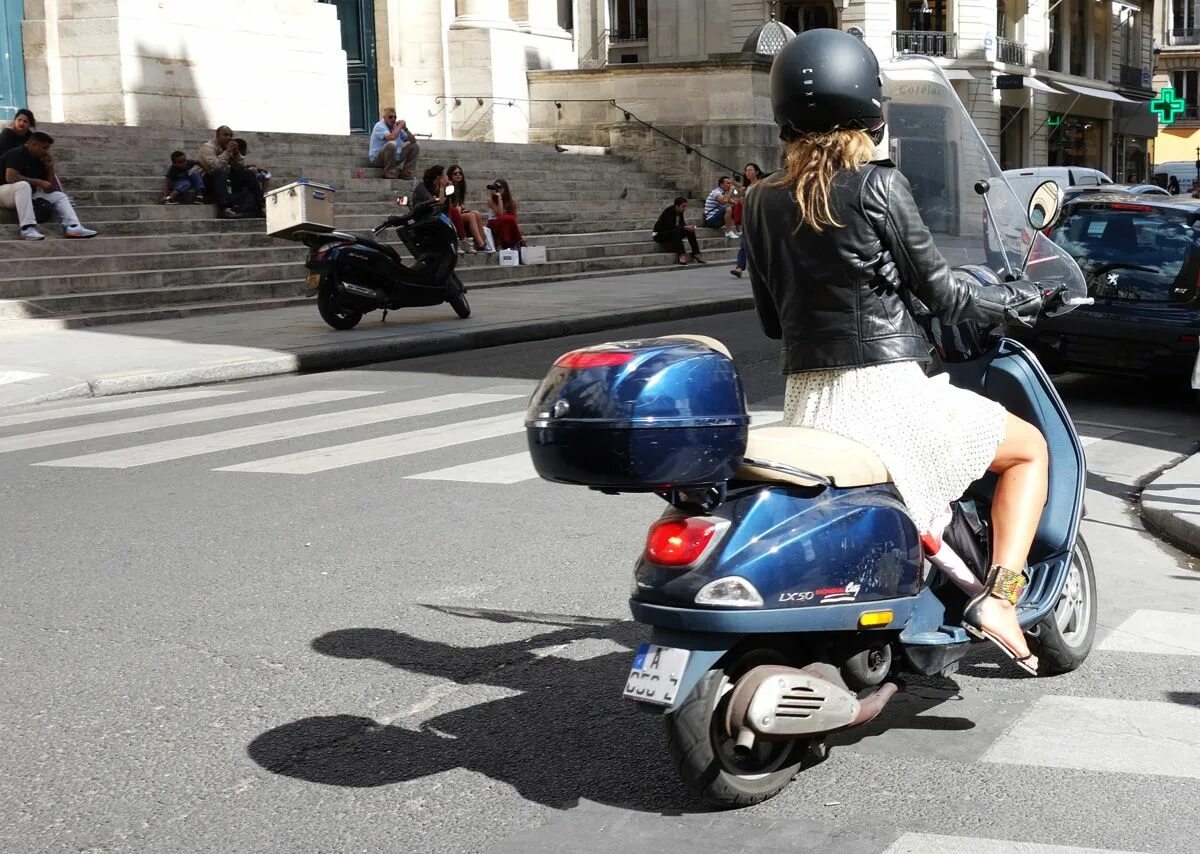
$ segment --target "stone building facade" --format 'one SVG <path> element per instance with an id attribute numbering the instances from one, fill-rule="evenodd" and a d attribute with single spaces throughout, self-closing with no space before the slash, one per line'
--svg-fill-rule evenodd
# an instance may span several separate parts
<path id="1" fill-rule="evenodd" d="M 39 113 L 55 120 L 180 125 L 227 123 L 244 129 L 334 132 L 370 127 L 381 104 L 395 104 L 412 128 L 435 137 L 598 144 L 634 151 L 658 168 L 703 185 L 724 168 L 700 156 L 737 168 L 750 159 L 769 165 L 778 155 L 767 84 L 770 60 L 742 50 L 746 40 L 772 13 L 795 30 L 826 26 L 857 30 L 881 58 L 907 52 L 931 55 L 944 67 L 1003 167 L 1076 163 L 1125 176 L 1144 177 L 1156 126 L 1148 121 L 1153 51 L 1153 0 L 714 0 L 257 0 L 210 0 L 202 17 L 189 0 L 0 0 L 0 9 L 21 6 L 26 100 Z M 689 153 L 647 124 L 688 143 Z M 0 116 L 6 106 L 0 86 Z"/>
<path id="2" fill-rule="evenodd" d="M 1155 33 L 1158 46 L 1154 83 L 1156 91 L 1171 87 L 1175 96 L 1183 102 L 1184 111 L 1174 117 L 1174 121 L 1163 126 L 1156 141 L 1156 163 L 1200 160 L 1200 3 L 1195 0 L 1164 0 L 1155 7 Z"/>

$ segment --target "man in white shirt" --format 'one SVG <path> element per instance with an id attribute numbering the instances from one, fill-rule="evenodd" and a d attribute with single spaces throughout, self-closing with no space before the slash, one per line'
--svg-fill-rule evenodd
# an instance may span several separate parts
<path id="1" fill-rule="evenodd" d="M 704 223 L 706 227 L 718 230 L 724 229 L 726 238 L 735 239 L 741 236 L 733 227 L 733 210 L 738 194 L 732 180 L 729 176 L 723 176 L 719 179 L 717 187 L 708 194 L 704 207 Z"/>
<path id="2" fill-rule="evenodd" d="M 383 177 L 387 179 L 395 178 L 398 164 L 400 178 L 411 179 L 419 151 L 419 146 L 414 135 L 408 130 L 405 120 L 397 120 L 395 108 L 386 106 L 381 115 L 381 121 L 376 124 L 371 134 L 369 146 L 369 159 L 372 166 L 383 168 Z"/>

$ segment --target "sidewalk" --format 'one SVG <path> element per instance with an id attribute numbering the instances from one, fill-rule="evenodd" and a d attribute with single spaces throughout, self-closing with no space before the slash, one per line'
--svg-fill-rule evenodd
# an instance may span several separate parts
<path id="1" fill-rule="evenodd" d="M 74 397 L 102 396 L 309 370 L 330 369 L 409 357 L 545 339 L 647 323 L 737 311 L 753 307 L 748 280 L 731 278 L 723 262 L 684 270 L 470 290 L 471 318 L 460 321 L 448 305 L 394 311 L 383 324 L 379 311 L 366 316 L 355 330 L 336 332 L 320 319 L 315 302 L 292 308 L 194 316 L 170 320 L 66 330 L 15 332 L 0 338 L 0 408 Z"/>
<path id="2" fill-rule="evenodd" d="M 1147 528 L 1164 539 L 1174 543 L 1193 555 L 1200 555 L 1200 452 L 1162 473 L 1143 489 L 1140 500 L 1142 517 Z"/>

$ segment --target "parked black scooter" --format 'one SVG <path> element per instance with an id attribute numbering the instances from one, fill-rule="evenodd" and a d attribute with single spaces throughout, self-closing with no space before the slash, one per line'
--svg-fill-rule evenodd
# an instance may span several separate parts
<path id="1" fill-rule="evenodd" d="M 323 319 L 334 329 L 347 330 L 354 328 L 365 313 L 380 309 L 385 320 L 388 311 L 407 307 L 430 306 L 448 302 L 460 318 L 469 318 L 470 310 L 465 287 L 455 272 L 457 261 L 457 231 L 439 204 L 412 207 L 408 214 L 391 216 L 372 231 L 374 237 L 393 227 L 415 261 L 410 267 L 393 248 L 367 237 L 341 232 L 301 232 L 296 237 L 310 249 L 307 261 L 307 295 L 317 295 L 318 309 Z M 401 197 L 397 203 L 408 208 L 408 197 Z M 453 193 L 453 186 L 445 188 L 448 195 Z"/>

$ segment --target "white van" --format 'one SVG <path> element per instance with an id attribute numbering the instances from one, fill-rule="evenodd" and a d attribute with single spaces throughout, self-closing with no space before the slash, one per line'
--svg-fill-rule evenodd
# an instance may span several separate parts
<path id="1" fill-rule="evenodd" d="M 1038 185 L 1049 180 L 1055 181 L 1062 190 L 1076 186 L 1098 186 L 1115 183 L 1104 173 L 1092 168 L 1071 166 L 1072 167 L 1046 166 L 1004 170 L 1003 175 L 1012 187 L 1019 201 L 1026 203 Z"/>
<path id="2" fill-rule="evenodd" d="M 1153 182 L 1164 189 L 1171 190 L 1170 178 L 1174 177 L 1178 182 L 1178 193 L 1189 193 L 1196 181 L 1197 171 L 1195 161 L 1171 161 L 1155 166 L 1152 178 Z"/>

